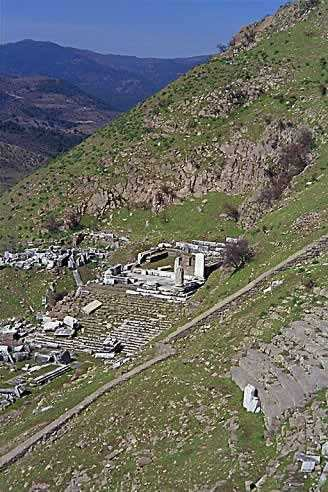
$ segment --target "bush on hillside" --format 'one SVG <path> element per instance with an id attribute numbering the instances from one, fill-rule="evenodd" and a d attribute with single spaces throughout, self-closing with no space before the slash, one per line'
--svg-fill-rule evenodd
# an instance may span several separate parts
<path id="1" fill-rule="evenodd" d="M 247 240 L 240 237 L 237 241 L 231 242 L 227 242 L 226 245 L 224 261 L 224 266 L 230 267 L 234 268 L 235 271 L 239 270 L 245 266 L 245 264 L 249 262 L 255 255 L 255 253 L 250 246 Z"/>
<path id="2" fill-rule="evenodd" d="M 237 207 L 234 205 L 227 203 L 224 206 L 224 212 L 228 218 L 235 221 L 236 222 L 238 222 L 240 213 L 239 212 L 238 207 Z"/>
<path id="3" fill-rule="evenodd" d="M 59 231 L 61 224 L 53 215 L 50 215 L 44 220 L 43 225 L 46 230 L 51 233 Z"/>

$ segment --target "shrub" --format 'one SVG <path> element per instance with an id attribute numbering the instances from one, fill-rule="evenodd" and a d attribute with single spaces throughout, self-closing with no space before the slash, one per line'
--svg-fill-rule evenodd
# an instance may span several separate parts
<path id="1" fill-rule="evenodd" d="M 73 230 L 77 228 L 80 224 L 81 220 L 81 215 L 75 210 L 70 210 L 66 215 L 64 221 L 64 228 L 69 230 Z"/>
<path id="2" fill-rule="evenodd" d="M 236 221 L 234 222 L 238 222 L 240 215 L 238 208 L 234 205 L 227 203 L 224 206 L 224 212 L 227 216 L 230 219 Z"/>
<path id="3" fill-rule="evenodd" d="M 248 262 L 255 256 L 255 252 L 251 248 L 247 240 L 240 237 L 237 241 L 231 242 L 227 242 L 226 245 L 224 261 L 224 265 L 229 267 L 233 267 L 236 271 L 241 269 Z"/>
<path id="4" fill-rule="evenodd" d="M 60 228 L 61 224 L 53 215 L 49 215 L 44 221 L 43 225 L 45 229 L 47 229 L 48 232 L 57 232 Z"/>
<path id="5" fill-rule="evenodd" d="M 314 283 L 313 279 L 309 278 L 305 278 L 303 283 L 304 287 L 308 290 L 312 290 L 315 286 L 315 281 Z"/>

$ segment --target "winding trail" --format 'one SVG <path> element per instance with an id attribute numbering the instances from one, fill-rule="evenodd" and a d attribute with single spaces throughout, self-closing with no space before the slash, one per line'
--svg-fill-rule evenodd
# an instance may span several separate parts
<path id="1" fill-rule="evenodd" d="M 23 456 L 37 444 L 47 439 L 54 434 L 73 418 L 77 416 L 102 396 L 118 386 L 138 375 L 150 368 L 166 360 L 175 355 L 175 350 L 169 345 L 174 341 L 189 334 L 194 330 L 202 323 L 209 320 L 214 316 L 223 313 L 232 307 L 244 300 L 244 297 L 251 295 L 267 280 L 275 274 L 288 268 L 299 261 L 318 256 L 322 252 L 328 250 L 328 235 L 327 235 L 297 252 L 282 262 L 262 274 L 254 280 L 233 294 L 227 297 L 206 311 L 167 336 L 162 342 L 157 344 L 158 354 L 152 358 L 129 371 L 123 374 L 99 388 L 79 403 L 39 431 L 4 455 L 0 457 L 0 470 L 13 463 Z"/>

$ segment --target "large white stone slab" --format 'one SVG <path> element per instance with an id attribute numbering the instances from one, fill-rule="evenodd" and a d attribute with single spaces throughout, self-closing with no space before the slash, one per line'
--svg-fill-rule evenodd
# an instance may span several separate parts
<path id="1" fill-rule="evenodd" d="M 255 387 L 250 384 L 246 385 L 246 386 L 244 390 L 243 407 L 249 412 L 255 413 L 259 413 L 261 409 L 260 402 L 260 401 L 257 395 L 257 391 Z"/>
<path id="2" fill-rule="evenodd" d="M 196 253 L 195 256 L 195 268 L 194 273 L 195 277 L 203 279 L 205 276 L 205 255 L 202 253 Z"/>
<path id="3" fill-rule="evenodd" d="M 99 300 L 94 300 L 82 308 L 82 311 L 86 314 L 88 315 L 92 313 L 96 310 L 102 306 L 102 302 L 98 301 Z"/>

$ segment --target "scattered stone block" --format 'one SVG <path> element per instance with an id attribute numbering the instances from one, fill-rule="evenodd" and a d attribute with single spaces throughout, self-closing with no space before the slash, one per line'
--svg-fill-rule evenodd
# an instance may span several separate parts
<path id="1" fill-rule="evenodd" d="M 296 456 L 296 460 L 301 462 L 302 464 L 301 468 L 301 472 L 306 473 L 310 473 L 314 471 L 316 465 L 320 464 L 321 458 L 320 456 L 312 455 L 308 455 L 304 453 L 297 453 Z"/>
<path id="2" fill-rule="evenodd" d="M 82 308 L 82 310 L 84 313 L 88 315 L 92 313 L 96 310 L 100 308 L 102 306 L 102 302 L 98 301 L 99 300 L 94 300 Z"/>
<path id="3" fill-rule="evenodd" d="M 318 486 L 321 487 L 326 483 L 328 475 L 328 463 L 326 463 L 326 465 L 324 467 L 319 479 Z"/>
<path id="4" fill-rule="evenodd" d="M 250 492 L 256 489 L 257 488 L 255 483 L 252 481 L 246 481 L 245 484 L 245 492 Z"/>
<path id="5" fill-rule="evenodd" d="M 249 412 L 255 413 L 259 413 L 261 410 L 260 400 L 259 400 L 256 388 L 250 384 L 247 384 L 244 390 L 243 407 Z"/>
<path id="6" fill-rule="evenodd" d="M 309 473 L 313 471 L 315 467 L 315 462 L 313 461 L 304 461 L 303 463 L 302 461 L 301 472 L 305 473 Z"/>
<path id="7" fill-rule="evenodd" d="M 110 360 L 115 358 L 115 352 L 98 352 L 95 354 L 95 358 L 98 359 L 105 359 Z"/>
<path id="8" fill-rule="evenodd" d="M 57 330 L 62 324 L 62 322 L 61 322 L 57 320 L 53 321 L 48 321 L 43 325 L 43 329 L 45 332 L 48 331 L 53 332 Z"/>
<path id="9" fill-rule="evenodd" d="M 323 457 L 328 458 L 328 441 L 324 443 L 321 448 L 321 452 L 322 456 L 325 456 Z"/>
<path id="10" fill-rule="evenodd" d="M 34 354 L 34 359 L 37 364 L 48 364 L 53 361 L 53 356 L 49 354 L 37 353 Z"/>
<path id="11" fill-rule="evenodd" d="M 55 336 L 62 337 L 72 337 L 75 335 L 76 331 L 74 328 L 71 328 L 67 326 L 62 326 L 64 327 L 59 327 L 55 332 Z"/>
<path id="12" fill-rule="evenodd" d="M 63 321 L 65 325 L 73 329 L 77 329 L 79 326 L 79 321 L 75 318 L 71 316 L 65 316 L 64 320 Z"/>
<path id="13" fill-rule="evenodd" d="M 263 290 L 263 293 L 268 293 L 272 292 L 275 288 L 277 288 L 282 285 L 283 285 L 284 281 L 282 280 L 276 280 L 278 281 L 273 281 L 269 287 Z"/>
<path id="14" fill-rule="evenodd" d="M 73 276 L 77 287 L 81 287 L 83 286 L 83 282 L 80 274 L 78 270 L 74 270 L 73 272 Z"/>
<path id="15" fill-rule="evenodd" d="M 72 362 L 72 358 L 71 353 L 67 350 L 62 351 L 64 352 L 55 353 L 54 356 L 55 363 L 59 364 L 66 365 L 70 364 Z"/>
<path id="16" fill-rule="evenodd" d="M 50 372 L 40 376 L 36 378 L 32 381 L 32 384 L 36 385 L 40 385 L 45 384 L 65 373 L 70 369 L 70 366 L 66 365 L 68 366 L 61 366 Z"/>

